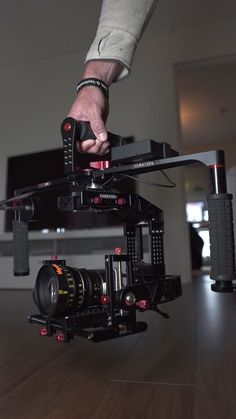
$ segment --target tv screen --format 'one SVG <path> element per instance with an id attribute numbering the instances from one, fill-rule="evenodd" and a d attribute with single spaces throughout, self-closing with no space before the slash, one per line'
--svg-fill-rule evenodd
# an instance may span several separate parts
<path id="1" fill-rule="evenodd" d="M 7 198 L 13 197 L 15 190 L 50 180 L 64 178 L 63 153 L 63 148 L 57 149 L 33 153 L 9 157 L 7 167 Z M 43 215 L 36 221 L 29 222 L 29 230 L 45 230 L 43 229 L 55 230 L 62 228 L 70 230 L 75 229 L 104 227 L 117 226 L 122 224 L 118 217 L 110 214 L 101 214 L 97 215 L 93 213 L 84 212 L 74 213 L 58 211 L 56 207 L 57 203 L 57 195 L 55 191 L 42 194 L 43 199 L 46 204 L 42 213 Z M 125 193 L 135 193 L 134 181 L 127 179 L 119 183 L 119 189 Z M 5 218 L 5 231 L 8 232 L 12 231 L 13 212 L 7 211 Z"/>

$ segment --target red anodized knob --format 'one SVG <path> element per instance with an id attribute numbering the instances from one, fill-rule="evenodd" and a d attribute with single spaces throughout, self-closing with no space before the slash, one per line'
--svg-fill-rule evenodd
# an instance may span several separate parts
<path id="1" fill-rule="evenodd" d="M 141 309 L 146 310 L 150 308 L 150 302 L 147 300 L 141 300 L 137 302 L 136 305 L 137 306 Z"/>
<path id="2" fill-rule="evenodd" d="M 48 333 L 47 328 L 41 328 L 39 332 L 40 336 L 47 336 Z"/>
<path id="3" fill-rule="evenodd" d="M 98 196 L 96 197 L 94 197 L 93 202 L 96 204 L 101 204 L 102 202 L 102 198 Z"/>
<path id="4" fill-rule="evenodd" d="M 125 205 L 126 203 L 126 199 L 122 197 L 117 199 L 119 200 L 117 201 L 118 205 Z"/>
<path id="5" fill-rule="evenodd" d="M 64 129 L 66 131 L 70 131 L 72 127 L 71 123 L 67 122 L 66 124 L 65 122 Z"/>
<path id="6" fill-rule="evenodd" d="M 104 295 L 102 295 L 100 301 L 101 304 L 104 305 L 109 304 L 111 300 L 110 296 Z"/>
<path id="7" fill-rule="evenodd" d="M 56 341 L 59 342 L 57 343 L 64 342 L 65 338 L 64 334 L 62 332 L 60 335 L 59 333 L 56 337 Z"/>

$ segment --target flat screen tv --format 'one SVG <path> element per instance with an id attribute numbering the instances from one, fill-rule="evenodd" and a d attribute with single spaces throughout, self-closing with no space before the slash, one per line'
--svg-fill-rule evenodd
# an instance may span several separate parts
<path id="1" fill-rule="evenodd" d="M 63 148 L 21 155 L 13 156 L 8 157 L 7 170 L 7 183 L 6 192 L 8 198 L 13 196 L 15 190 L 50 180 L 64 177 L 63 164 Z M 67 230 L 105 227 L 122 225 L 122 223 L 116 216 L 109 214 L 101 214 L 97 215 L 93 213 L 81 212 L 73 214 L 69 212 L 56 211 L 56 194 L 49 192 L 45 198 L 46 205 L 39 220 L 35 221 L 29 223 L 29 230 L 33 230 L 40 231 L 45 229 L 56 230 L 59 228 L 63 228 Z M 125 193 L 135 193 L 135 189 L 134 182 L 126 178 L 125 181 L 119 182 L 119 189 Z M 12 227 L 13 213 L 7 210 L 5 218 L 5 232 L 12 232 Z"/>

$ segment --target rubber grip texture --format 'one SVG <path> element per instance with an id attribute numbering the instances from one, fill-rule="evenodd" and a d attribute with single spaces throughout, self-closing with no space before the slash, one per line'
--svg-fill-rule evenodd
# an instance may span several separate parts
<path id="1" fill-rule="evenodd" d="M 29 265 L 29 254 L 28 231 L 28 223 L 20 221 L 13 221 L 13 247 L 14 269 L 14 276 L 20 276 L 29 275 L 30 270 Z"/>
<path id="2" fill-rule="evenodd" d="M 77 124 L 78 129 L 79 133 L 79 138 L 76 138 L 77 140 L 81 142 L 86 140 L 89 139 L 96 139 L 96 137 L 90 126 L 89 122 L 79 121 Z"/>
<path id="3" fill-rule="evenodd" d="M 88 139 L 96 139 L 96 137 L 93 131 L 92 130 L 89 122 L 81 121 L 77 121 L 76 124 L 77 128 L 76 135 L 76 141 L 82 142 Z M 118 135 L 108 132 L 108 141 L 110 142 L 111 146 L 115 146 L 114 147 L 122 145 L 122 140 L 124 139 Z"/>
<path id="4" fill-rule="evenodd" d="M 217 281 L 232 281 L 235 277 L 235 257 L 234 234 L 233 222 L 232 201 L 232 195 L 225 193 L 221 194 L 210 195 L 208 199 L 209 225 L 211 260 L 211 270 L 210 277 Z"/>

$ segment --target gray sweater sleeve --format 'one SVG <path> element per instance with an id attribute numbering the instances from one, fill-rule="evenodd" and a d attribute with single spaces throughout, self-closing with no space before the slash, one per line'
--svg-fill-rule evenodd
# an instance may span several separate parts
<path id="1" fill-rule="evenodd" d="M 103 0 L 102 8 L 96 36 L 88 52 L 85 63 L 92 60 L 113 60 L 121 62 L 124 66 L 124 67 L 119 77 L 119 79 L 123 78 L 129 74 L 134 54 L 139 40 L 158 2 L 158 0 Z"/>

